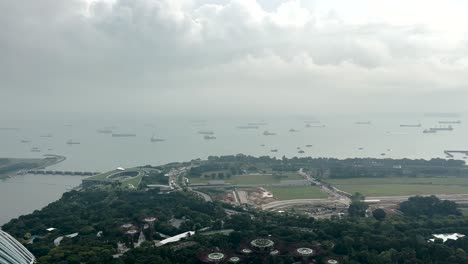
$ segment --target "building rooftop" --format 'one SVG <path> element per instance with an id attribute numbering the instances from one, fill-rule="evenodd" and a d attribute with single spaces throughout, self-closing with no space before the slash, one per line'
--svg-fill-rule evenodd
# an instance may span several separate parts
<path id="1" fill-rule="evenodd" d="M 0 263 L 6 263 L 31 264 L 35 262 L 35 258 L 33 254 L 26 249 L 23 245 L 14 238 L 4 231 L 0 230 Z"/>

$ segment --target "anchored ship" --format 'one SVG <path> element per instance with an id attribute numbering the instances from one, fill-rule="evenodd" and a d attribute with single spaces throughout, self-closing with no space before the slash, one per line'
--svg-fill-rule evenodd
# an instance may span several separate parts
<path id="1" fill-rule="evenodd" d="M 112 137 L 136 137 L 136 134 L 119 133 L 114 133 L 113 132 Z"/>
<path id="2" fill-rule="evenodd" d="M 113 131 L 110 129 L 100 129 L 96 131 L 99 133 L 104 134 L 112 134 Z"/>
<path id="3" fill-rule="evenodd" d="M 453 129 L 453 127 L 452 126 L 448 126 L 446 127 L 438 127 L 430 128 L 430 130 L 437 131 L 452 131 Z"/>
<path id="4" fill-rule="evenodd" d="M 165 139 L 157 138 L 153 135 L 155 134 L 153 134 L 150 140 L 152 142 L 161 142 L 165 141 Z"/>
<path id="5" fill-rule="evenodd" d="M 266 130 L 266 131 L 263 132 L 263 135 L 268 136 L 272 135 L 276 135 L 276 133 L 273 133 Z"/>
<path id="6" fill-rule="evenodd" d="M 401 124 L 400 127 L 421 127 L 422 126 L 421 123 L 417 123 L 419 124 Z"/>
<path id="7" fill-rule="evenodd" d="M 440 121 L 437 123 L 442 124 L 461 124 L 461 121 L 459 120 L 455 120 L 457 121 Z"/>
<path id="8" fill-rule="evenodd" d="M 202 130 L 198 131 L 198 134 L 207 135 L 213 135 L 214 133 L 213 131 L 209 130 Z"/>

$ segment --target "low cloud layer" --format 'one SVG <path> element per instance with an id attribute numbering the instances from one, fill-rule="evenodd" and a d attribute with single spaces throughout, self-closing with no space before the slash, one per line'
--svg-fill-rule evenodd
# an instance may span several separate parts
<path id="1" fill-rule="evenodd" d="M 462 98 L 468 98 L 468 32 L 464 27 L 468 19 L 461 11 L 467 10 L 468 4 L 463 1 L 402 1 L 353 1 L 353 5 L 344 0 L 282 1 L 226 0 L 222 1 L 194 0 L 48 0 L 36 1 L 0 1 L 0 70 L 1 110 L 16 113 L 85 112 L 118 113 L 131 112 L 181 114 L 188 112 L 248 113 L 252 111 L 269 113 L 309 111 L 332 112 L 452 111 L 463 112 L 468 110 Z"/>

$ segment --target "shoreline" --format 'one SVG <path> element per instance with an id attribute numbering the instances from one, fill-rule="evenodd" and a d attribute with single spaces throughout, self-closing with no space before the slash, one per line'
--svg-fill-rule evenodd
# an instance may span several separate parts
<path id="1" fill-rule="evenodd" d="M 25 170 L 31 170 L 44 169 L 50 166 L 56 165 L 57 164 L 66 160 L 66 157 L 61 155 L 49 154 L 45 154 L 43 159 L 32 159 L 10 158 L 5 158 L 3 159 L 11 160 L 15 161 L 17 164 L 21 164 L 21 162 L 26 162 L 25 166 L 26 166 L 27 162 L 31 163 L 34 161 L 40 163 L 38 166 L 30 168 L 24 168 L 26 167 L 19 168 L 15 168 L 3 174 L 0 174 L 0 180 L 5 180 L 11 178 L 12 178 L 16 175 L 25 173 Z M 14 163 L 13 166 L 15 165 Z"/>

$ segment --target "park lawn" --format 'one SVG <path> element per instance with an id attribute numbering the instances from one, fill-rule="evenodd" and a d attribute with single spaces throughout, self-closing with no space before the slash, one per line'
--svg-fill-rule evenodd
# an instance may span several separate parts
<path id="1" fill-rule="evenodd" d="M 130 184 L 134 186 L 136 188 L 138 188 L 138 186 L 140 183 L 143 176 L 144 175 L 139 175 L 141 176 L 137 176 L 130 179 L 122 182 L 122 185 L 126 187 L 130 185 Z"/>
<path id="2" fill-rule="evenodd" d="M 250 185 L 260 184 L 258 185 L 266 184 L 273 184 L 278 183 L 282 180 L 299 180 L 303 179 L 300 175 L 293 173 L 287 173 L 283 176 L 288 176 L 280 179 L 270 174 L 255 174 L 237 175 L 233 176 L 229 179 L 226 181 L 232 184 L 236 184 L 241 185 L 243 184 Z"/>
<path id="3" fill-rule="evenodd" d="M 293 173 L 287 173 L 283 176 L 288 176 L 280 179 L 272 175 L 268 174 L 253 174 L 237 175 L 230 177 L 232 178 L 228 178 L 220 179 L 228 183 L 236 185 L 266 185 L 271 184 L 280 183 L 280 180 L 299 180 L 303 179 L 299 174 Z M 208 181 L 213 180 L 221 180 L 217 177 L 213 179 L 210 177 L 202 178 L 204 177 L 193 177 L 188 179 L 192 183 L 208 183 Z"/>
<path id="4" fill-rule="evenodd" d="M 468 178 L 454 177 L 409 178 L 402 177 L 394 177 L 390 178 L 364 178 L 340 179 L 326 180 L 331 184 L 337 188 L 350 193 L 359 192 L 367 196 L 388 196 L 411 195 L 449 194 L 461 194 L 468 193 Z"/>
<path id="5" fill-rule="evenodd" d="M 98 174 L 87 178 L 87 180 L 106 181 L 108 176 L 113 174 L 119 172 L 118 170 L 113 170 L 111 171 L 110 171 Z"/>
<path id="6" fill-rule="evenodd" d="M 386 177 L 384 178 L 360 178 L 338 179 L 328 179 L 325 181 L 332 184 L 347 185 L 376 184 L 421 184 L 444 185 L 468 185 L 468 177 L 414 177 Z"/>
<path id="7" fill-rule="evenodd" d="M 321 191 L 318 187 L 314 186 L 301 186 L 299 187 L 267 187 L 268 191 L 272 192 L 275 199 L 280 200 L 303 199 L 310 199 L 327 198 L 327 195 Z"/>

